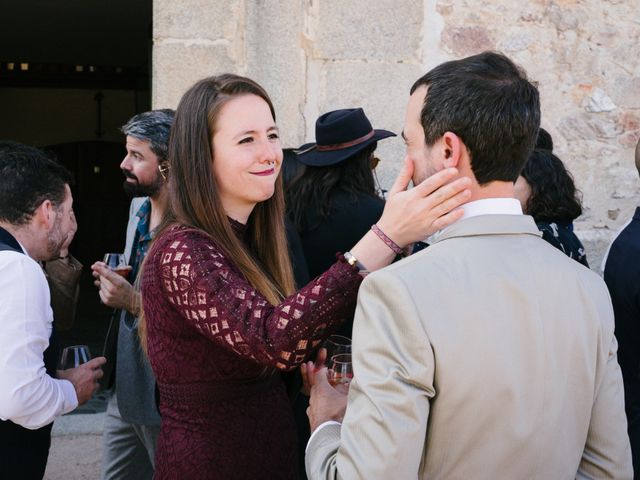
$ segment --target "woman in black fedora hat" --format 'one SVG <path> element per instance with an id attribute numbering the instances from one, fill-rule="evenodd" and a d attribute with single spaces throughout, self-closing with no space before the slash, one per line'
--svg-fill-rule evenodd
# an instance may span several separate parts
<path id="1" fill-rule="evenodd" d="M 288 217 L 294 225 L 301 239 L 309 274 L 312 279 L 327 269 L 335 260 L 336 252 L 345 251 L 366 233 L 380 217 L 384 208 L 384 200 L 377 195 L 374 168 L 378 161 L 374 154 L 378 141 L 397 135 L 387 130 L 373 129 L 362 108 L 333 110 L 320 116 L 316 123 L 316 142 L 303 145 L 298 151 L 297 159 L 303 166 L 290 183 L 285 186 Z M 343 328 L 346 332 L 351 330 L 350 324 Z"/>

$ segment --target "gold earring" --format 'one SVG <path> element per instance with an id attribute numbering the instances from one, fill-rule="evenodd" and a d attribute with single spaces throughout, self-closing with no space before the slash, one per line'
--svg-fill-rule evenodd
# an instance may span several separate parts
<path id="1" fill-rule="evenodd" d="M 170 166 L 166 164 L 161 164 L 163 165 L 158 165 L 158 169 L 164 181 L 167 181 L 168 171 L 170 170 Z"/>

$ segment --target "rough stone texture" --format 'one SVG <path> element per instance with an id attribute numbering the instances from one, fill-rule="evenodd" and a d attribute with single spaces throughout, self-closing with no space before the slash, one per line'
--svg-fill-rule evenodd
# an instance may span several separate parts
<path id="1" fill-rule="evenodd" d="M 184 92 L 196 81 L 207 76 L 228 72 L 243 73 L 244 59 L 244 22 L 245 6 L 243 1 L 211 0 L 190 0 L 183 2 L 173 2 L 169 0 L 154 0 L 152 70 L 153 79 L 152 88 L 152 105 L 156 108 L 168 107 L 175 108 Z"/>
<path id="2" fill-rule="evenodd" d="M 306 64 L 305 53 L 301 39 L 304 26 L 304 0 L 298 0 L 283 2 L 273 2 L 265 0 L 247 1 L 245 40 L 246 44 L 246 75 L 258 81 L 268 92 L 274 103 L 283 146 L 288 147 L 297 147 L 305 129 L 301 114 L 304 107 L 305 97 L 305 84 Z"/>
<path id="3" fill-rule="evenodd" d="M 237 20 L 239 10 L 243 8 L 243 2 L 239 0 L 214 1 L 210 0 L 189 0 L 189 2 L 177 2 L 173 0 L 154 0 L 153 4 L 154 12 L 154 39 L 160 37 L 179 39 L 203 39 L 216 40 L 233 36 L 238 27 Z"/>
<path id="4" fill-rule="evenodd" d="M 153 108 L 176 108 L 183 93 L 198 80 L 205 77 L 222 73 L 236 71 L 237 67 L 229 52 L 229 45 L 209 45 L 174 43 L 169 43 L 156 46 L 153 51 L 153 68 L 154 82 L 152 88 L 152 100 Z"/>
<path id="5" fill-rule="evenodd" d="M 385 62 L 402 61 L 416 61 L 421 35 L 423 0 L 406 0 L 399 2 L 392 0 L 353 0 L 349 1 L 339 0 L 314 0 L 318 5 L 318 19 L 316 48 L 320 59 L 351 60 L 358 59 L 366 62 L 377 61 Z"/>
<path id="6" fill-rule="evenodd" d="M 557 154 L 568 165 L 584 195 L 585 212 L 575 227 L 586 243 L 591 263 L 595 266 L 613 234 L 629 217 L 640 200 L 640 181 L 633 165 L 633 149 L 640 135 L 640 0 L 535 0 L 518 4 L 505 0 L 384 0 L 373 2 L 362 0 L 234 0 L 186 0 L 177 4 L 168 0 L 154 0 L 153 106 L 174 106 L 185 88 L 202 76 L 229 70 L 253 76 L 266 87 L 274 100 L 285 146 L 298 145 L 314 137 L 315 118 L 327 110 L 349 106 L 362 105 L 376 127 L 401 131 L 409 85 L 424 72 L 443 61 L 495 48 L 506 53 L 526 70 L 530 78 L 538 82 L 541 95 L 544 127 L 553 135 Z M 379 152 L 384 161 L 378 169 L 387 187 L 402 164 L 403 152 L 401 141 L 393 139 L 381 143 Z"/>
<path id="7" fill-rule="evenodd" d="M 482 51 L 495 49 L 495 44 L 491 39 L 488 30 L 480 26 L 460 26 L 462 27 L 447 28 L 444 32 L 442 38 L 442 43 L 457 56 L 462 57 Z"/>

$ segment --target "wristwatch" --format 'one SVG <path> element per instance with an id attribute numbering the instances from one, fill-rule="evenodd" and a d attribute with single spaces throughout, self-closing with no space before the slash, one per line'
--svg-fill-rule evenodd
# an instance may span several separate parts
<path id="1" fill-rule="evenodd" d="M 365 275 L 369 273 L 369 272 L 365 266 L 361 263 L 358 260 L 351 252 L 348 251 L 344 253 L 345 262 L 346 261 L 349 265 L 357 267 L 356 268 L 360 271 L 358 273 L 364 276 Z"/>

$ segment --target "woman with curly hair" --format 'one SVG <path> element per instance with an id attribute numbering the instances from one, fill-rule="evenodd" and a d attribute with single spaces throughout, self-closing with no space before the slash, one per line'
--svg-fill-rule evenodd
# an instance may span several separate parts
<path id="1" fill-rule="evenodd" d="M 588 267 L 588 264 L 584 247 L 573 231 L 573 221 L 582 214 L 580 192 L 576 189 L 573 178 L 559 158 L 553 154 L 551 150 L 536 148 L 530 156 L 515 184 L 516 197 L 520 200 L 524 212 L 532 216 L 543 235 L 543 239 L 562 251 L 571 258 Z"/>

